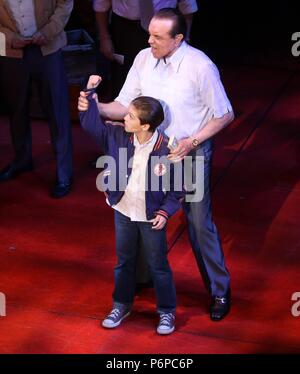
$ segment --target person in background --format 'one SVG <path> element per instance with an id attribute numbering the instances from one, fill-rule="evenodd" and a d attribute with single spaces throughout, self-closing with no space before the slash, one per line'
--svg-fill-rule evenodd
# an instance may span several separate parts
<path id="1" fill-rule="evenodd" d="M 52 144 L 56 159 L 56 180 L 51 192 L 52 198 L 61 198 L 70 192 L 72 183 L 72 151 L 71 126 L 69 110 L 68 87 L 61 48 L 66 45 L 67 41 L 64 29 L 72 11 L 73 5 L 73 0 L 21 0 L 17 1 L 9 0 L 0 0 L 0 32 L 5 35 L 6 45 L 5 56 L 0 57 L 0 87 L 7 105 L 10 118 L 10 128 L 12 144 L 16 153 L 11 163 L 0 172 L 0 183 L 16 177 L 20 174 L 33 169 L 31 132 L 30 123 L 30 89 L 32 80 L 36 81 L 40 91 L 40 96 L 43 109 L 49 124 Z"/>

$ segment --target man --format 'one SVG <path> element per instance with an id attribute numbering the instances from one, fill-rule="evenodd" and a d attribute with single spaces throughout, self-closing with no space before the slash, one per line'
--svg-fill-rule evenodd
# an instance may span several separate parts
<path id="1" fill-rule="evenodd" d="M 111 69 L 111 76 L 109 80 L 104 79 L 99 91 L 99 93 L 105 100 L 115 98 L 119 93 L 124 83 L 128 73 L 138 52 L 148 46 L 148 26 L 154 12 L 166 7 L 178 8 L 184 16 L 187 24 L 187 31 L 186 40 L 190 40 L 190 35 L 193 17 L 193 15 L 198 9 L 196 0 L 93 0 L 93 4 L 99 36 L 100 52 L 107 60 L 111 62 L 107 70 Z M 143 244 L 141 242 L 141 252 L 138 258 L 137 287 L 139 289 L 146 287 L 151 284 L 150 274 L 147 268 L 144 256 Z M 92 160 L 91 165 L 95 168 L 97 160 Z"/>
<path id="2" fill-rule="evenodd" d="M 11 136 L 15 154 L 14 161 L 0 172 L 0 182 L 7 181 L 22 173 L 33 169 L 29 107 L 31 81 L 36 80 L 39 88 L 43 108 L 49 123 L 52 143 L 57 163 L 56 181 L 51 193 L 52 198 L 61 198 L 70 192 L 72 180 L 72 160 L 71 127 L 69 112 L 68 89 L 67 80 L 64 68 L 61 48 L 66 45 L 66 37 L 64 29 L 73 8 L 73 0 L 21 0 L 17 1 L 9 0 L 0 0 L 0 31 L 5 37 L 5 56 L 0 57 L 0 69 L 1 73 L 0 86 L 9 111 Z"/>
<path id="3" fill-rule="evenodd" d="M 95 11 L 100 45 L 100 51 L 108 60 L 113 61 L 112 70 L 112 96 L 115 97 L 119 92 L 126 78 L 126 76 L 138 52 L 148 46 L 147 42 L 148 38 L 148 28 L 150 20 L 155 12 L 166 7 L 178 8 L 184 15 L 188 26 L 187 39 L 189 39 L 192 23 L 193 14 L 198 9 L 196 0 L 100 0 L 93 0 L 93 6 Z M 124 57 L 124 63 L 120 64 L 121 61 L 117 62 L 114 53 Z"/>
<path id="4" fill-rule="evenodd" d="M 204 156 L 204 196 L 200 202 L 185 202 L 183 207 L 188 221 L 189 237 L 198 266 L 206 286 L 212 298 L 210 316 L 213 321 L 220 320 L 230 311 L 230 278 L 225 263 L 220 241 L 216 227 L 212 219 L 211 204 L 209 185 L 210 169 L 212 157 L 212 137 L 229 124 L 234 118 L 232 108 L 224 90 L 217 68 L 204 53 L 188 45 L 184 41 L 186 33 L 186 24 L 181 14 L 173 9 L 168 8 L 161 10 L 155 14 L 150 23 L 149 30 L 149 40 L 150 48 L 141 51 L 136 58 L 119 95 L 112 103 L 98 103 L 100 114 L 114 120 L 122 118 L 126 113 L 129 104 L 132 98 L 142 95 L 149 95 L 161 100 L 164 104 L 169 114 L 165 131 L 168 136 L 175 135 L 179 142 L 178 147 L 172 151 L 171 160 L 180 160 L 187 155 L 196 156 Z M 87 110 L 88 103 L 83 92 L 79 99 L 79 110 Z"/>

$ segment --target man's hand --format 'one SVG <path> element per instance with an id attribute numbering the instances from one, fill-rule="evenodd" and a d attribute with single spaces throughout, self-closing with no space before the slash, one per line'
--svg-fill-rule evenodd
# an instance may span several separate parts
<path id="1" fill-rule="evenodd" d="M 151 219 L 152 225 L 152 229 L 156 230 L 160 230 L 166 225 L 167 219 L 160 215 L 156 215 L 156 216 L 152 221 Z"/>
<path id="2" fill-rule="evenodd" d="M 48 42 L 48 41 L 46 37 L 39 31 L 38 31 L 33 35 L 32 39 L 32 43 L 39 46 L 43 46 L 49 43 Z"/>
<path id="3" fill-rule="evenodd" d="M 16 35 L 12 40 L 11 45 L 13 49 L 21 49 L 32 43 L 32 39 L 30 38 L 26 38 L 19 36 L 21 35 Z"/>
<path id="4" fill-rule="evenodd" d="M 186 138 L 179 140 L 179 144 L 175 149 L 171 151 L 169 155 L 167 156 L 170 161 L 174 162 L 178 162 L 182 160 L 193 148 L 191 139 L 189 138 Z"/>
<path id="5" fill-rule="evenodd" d="M 81 111 L 87 111 L 89 107 L 89 102 L 87 98 L 86 97 L 88 96 L 88 92 L 80 91 L 80 95 L 78 99 L 78 110 Z"/>
<path id="6" fill-rule="evenodd" d="M 87 111 L 89 107 L 89 102 L 87 98 L 87 97 L 89 94 L 89 92 L 81 91 L 80 90 L 80 95 L 78 99 L 78 110 L 81 111 Z M 96 101 L 97 105 L 99 103 L 97 94 L 95 92 L 92 97 Z"/>

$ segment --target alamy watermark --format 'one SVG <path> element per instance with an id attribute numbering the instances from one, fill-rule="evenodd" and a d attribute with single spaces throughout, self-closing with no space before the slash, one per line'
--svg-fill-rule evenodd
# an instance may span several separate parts
<path id="1" fill-rule="evenodd" d="M 186 156 L 182 162 L 177 162 L 173 163 L 165 156 L 151 156 L 150 163 L 150 170 L 147 166 L 145 181 L 142 191 L 149 191 L 156 192 L 161 190 L 165 193 L 171 191 L 180 192 L 184 189 L 186 193 L 185 198 L 185 202 L 199 202 L 203 199 L 204 193 L 204 156 Z M 104 169 L 98 176 L 96 180 L 96 185 L 98 190 L 103 192 L 108 191 L 125 191 L 129 181 L 128 169 L 132 169 L 133 165 L 133 157 L 128 160 L 127 153 L 127 148 L 120 148 L 117 162 L 113 156 L 102 156 L 98 158 L 96 166 Z M 139 192 L 141 187 L 137 187 Z"/>
<path id="2" fill-rule="evenodd" d="M 291 297 L 291 300 L 294 301 L 295 301 L 292 306 L 291 310 L 291 314 L 295 317 L 299 317 L 300 315 L 300 292 L 294 292 Z"/>
<path id="3" fill-rule="evenodd" d="M 0 292 L 0 317 L 5 317 L 6 315 L 6 298 L 4 293 Z"/>
<path id="4" fill-rule="evenodd" d="M 292 35 L 291 40 L 296 42 L 292 45 L 291 52 L 294 57 L 298 57 L 300 54 L 300 32 L 294 32 Z"/>

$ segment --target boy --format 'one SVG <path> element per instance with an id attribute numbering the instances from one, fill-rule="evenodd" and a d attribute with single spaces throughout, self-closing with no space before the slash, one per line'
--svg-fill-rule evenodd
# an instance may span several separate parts
<path id="1" fill-rule="evenodd" d="M 171 271 L 167 257 L 166 225 L 168 217 L 175 213 L 180 207 L 184 194 L 181 182 L 179 191 L 175 191 L 174 184 L 174 165 L 169 162 L 167 158 L 168 153 L 167 140 L 157 129 L 164 119 L 163 109 L 159 101 L 153 98 L 142 96 L 133 100 L 128 109 L 128 113 L 124 118 L 124 126 L 105 125 L 99 116 L 94 89 L 100 82 L 101 78 L 97 76 L 91 76 L 88 83 L 86 95 L 90 103 L 88 110 L 79 114 L 82 127 L 92 135 L 99 143 L 107 156 L 112 156 L 116 164 L 116 176 L 123 172 L 119 152 L 121 147 L 127 151 L 126 176 L 127 181 L 124 192 L 120 187 L 120 179 L 116 184 L 116 190 L 106 190 L 107 202 L 115 211 L 116 248 L 118 261 L 114 271 L 115 279 L 115 288 L 113 294 L 113 308 L 103 321 L 102 326 L 108 328 L 115 328 L 130 314 L 135 292 L 135 281 L 136 261 L 138 250 L 138 238 L 141 234 L 146 253 L 146 259 L 153 279 L 157 300 L 157 310 L 160 316 L 157 333 L 164 335 L 172 333 L 174 329 L 176 302 L 176 293 Z M 103 175 L 110 176 L 111 171 L 106 169 Z M 156 188 L 151 188 L 156 177 L 157 181 Z M 169 184 L 167 191 L 165 185 L 166 175 Z M 129 165 L 132 158 L 131 168 Z"/>

